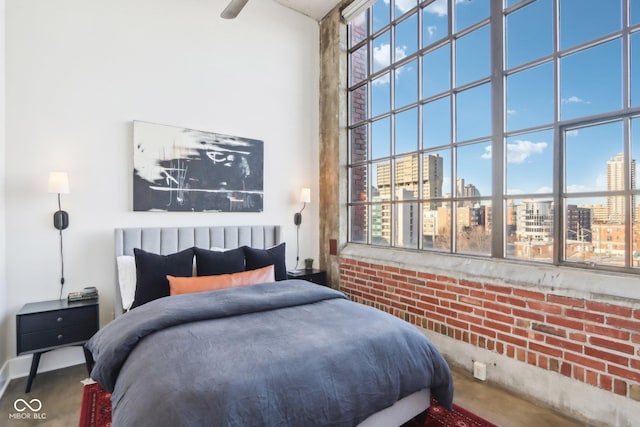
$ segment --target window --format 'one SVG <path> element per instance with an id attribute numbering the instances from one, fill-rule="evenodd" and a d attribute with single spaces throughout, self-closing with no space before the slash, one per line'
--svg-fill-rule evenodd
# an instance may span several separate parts
<path id="1" fill-rule="evenodd" d="M 640 196 L 635 181 L 640 140 L 640 14 L 637 0 L 425 0 L 379 0 L 349 23 L 348 65 L 349 181 L 349 241 L 363 244 L 625 271 L 640 267 Z"/>

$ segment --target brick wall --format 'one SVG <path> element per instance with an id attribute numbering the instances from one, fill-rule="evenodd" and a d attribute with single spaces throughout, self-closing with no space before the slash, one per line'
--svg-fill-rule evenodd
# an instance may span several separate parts
<path id="1" fill-rule="evenodd" d="M 616 304 L 609 304 L 481 281 L 473 281 L 409 270 L 386 265 L 364 262 L 343 257 L 340 261 L 340 288 L 354 301 L 375 307 L 421 327 L 525 363 L 556 372 L 579 381 L 634 400 L 640 400 L 640 309 Z"/>

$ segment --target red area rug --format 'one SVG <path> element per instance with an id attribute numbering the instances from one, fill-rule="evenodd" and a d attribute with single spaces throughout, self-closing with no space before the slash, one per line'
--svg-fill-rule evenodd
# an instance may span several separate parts
<path id="1" fill-rule="evenodd" d="M 111 427 L 111 393 L 105 392 L 98 383 L 84 385 L 83 393 L 83 397 L 80 416 L 79 427 Z"/>
<path id="2" fill-rule="evenodd" d="M 454 404 L 453 408 L 450 412 L 438 404 L 436 400 L 432 399 L 430 408 L 426 411 L 402 426 L 404 427 L 497 427 L 497 426 Z M 98 383 L 89 384 L 84 387 L 79 427 L 111 427 L 111 394 L 104 391 Z"/>
<path id="3" fill-rule="evenodd" d="M 437 401 L 432 398 L 429 409 L 412 420 L 402 426 L 405 427 L 497 427 L 496 425 L 454 404 L 452 410 L 450 411 L 439 405 Z"/>

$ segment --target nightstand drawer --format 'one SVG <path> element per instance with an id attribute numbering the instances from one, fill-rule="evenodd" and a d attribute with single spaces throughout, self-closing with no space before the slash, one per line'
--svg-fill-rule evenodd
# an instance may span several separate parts
<path id="1" fill-rule="evenodd" d="M 97 306 L 82 307 L 22 315 L 20 319 L 20 332 L 24 334 L 41 331 L 64 328 L 73 325 L 84 323 L 95 323 Z"/>
<path id="2" fill-rule="evenodd" d="M 87 325 L 69 326 L 71 327 L 53 329 L 32 333 L 22 334 L 20 338 L 21 344 L 20 353 L 49 348 L 62 346 L 74 343 L 87 341 L 97 330 L 94 324 L 85 324 Z"/>

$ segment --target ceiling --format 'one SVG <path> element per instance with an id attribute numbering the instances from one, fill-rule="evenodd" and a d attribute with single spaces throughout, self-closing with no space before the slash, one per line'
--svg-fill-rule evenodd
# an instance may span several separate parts
<path id="1" fill-rule="evenodd" d="M 320 20 L 339 3 L 342 1 L 340 0 L 274 0 L 278 3 L 286 7 L 301 13 L 318 21 Z"/>

